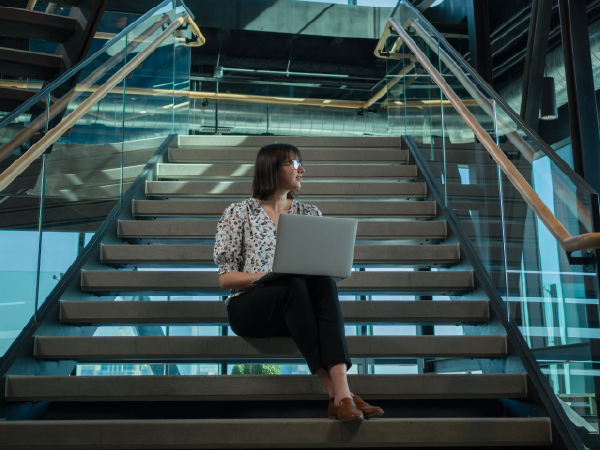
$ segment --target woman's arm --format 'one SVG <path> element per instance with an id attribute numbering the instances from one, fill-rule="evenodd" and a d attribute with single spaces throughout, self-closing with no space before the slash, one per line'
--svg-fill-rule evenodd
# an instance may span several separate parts
<path id="1" fill-rule="evenodd" d="M 248 273 L 236 271 L 230 271 L 230 272 L 219 275 L 219 280 L 221 288 L 225 290 L 232 290 L 230 289 L 242 290 L 244 291 L 253 289 L 261 285 L 256 284 L 252 284 L 251 282 L 259 278 L 266 273 Z"/>

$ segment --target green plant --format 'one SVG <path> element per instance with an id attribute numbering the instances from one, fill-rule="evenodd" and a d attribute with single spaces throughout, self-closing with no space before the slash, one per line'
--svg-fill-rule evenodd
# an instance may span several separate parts
<path id="1" fill-rule="evenodd" d="M 241 374 L 261 374 L 280 375 L 280 366 L 272 364 L 238 364 L 233 367 L 232 371 L 232 375 Z"/>

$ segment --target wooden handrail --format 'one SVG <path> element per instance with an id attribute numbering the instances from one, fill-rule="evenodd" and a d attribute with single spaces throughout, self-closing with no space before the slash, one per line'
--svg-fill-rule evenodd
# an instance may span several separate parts
<path id="1" fill-rule="evenodd" d="M 191 47 L 198 47 L 204 45 L 206 41 L 205 37 L 202 34 L 199 28 L 192 18 L 188 14 L 188 19 L 187 17 L 186 22 L 190 25 L 188 26 L 192 29 L 192 33 L 198 37 L 198 41 L 192 42 L 185 44 Z"/>
<path id="2" fill-rule="evenodd" d="M 133 70 L 137 67 L 165 40 L 189 17 L 187 13 L 183 13 L 164 31 L 143 50 L 117 72 L 105 83 L 89 97 L 85 100 L 70 114 L 62 119 L 60 123 L 33 145 L 18 159 L 7 169 L 0 176 L 0 191 L 3 190 L 51 145 L 55 142 L 68 130 L 77 123 L 79 119 L 91 110 L 93 106 L 103 98 Z"/>
<path id="3" fill-rule="evenodd" d="M 447 83 L 418 46 L 405 30 L 394 18 L 390 18 L 383 36 L 378 43 L 378 47 L 386 41 L 390 33 L 389 26 L 393 27 L 405 44 L 416 56 L 421 65 L 425 68 L 433 80 L 439 87 L 453 106 L 486 149 L 491 156 L 542 222 L 564 250 L 570 252 L 582 250 L 600 248 L 600 233 L 588 233 L 576 236 L 572 236 L 544 203 L 522 175 L 467 108 L 451 87 Z M 421 37 L 421 33 L 428 36 L 416 21 L 409 19 L 405 25 L 414 28 Z M 453 61 L 444 61 L 452 72 L 451 64 L 455 65 Z M 479 99 L 472 94 L 477 101 Z M 529 161 L 533 163 L 533 158 Z"/>
<path id="4" fill-rule="evenodd" d="M 443 49 L 418 22 L 411 18 L 406 21 L 405 28 L 412 27 L 415 31 L 427 44 L 432 52 L 437 54 L 446 66 L 463 86 L 482 110 L 498 123 L 499 129 L 517 149 L 529 164 L 543 156 L 543 152 L 536 152 L 510 124 L 505 123 L 502 117 L 496 117 L 494 113 L 494 107 L 490 99 L 483 95 L 475 84 Z M 592 231 L 592 219 L 588 210 L 576 197 L 561 179 L 556 179 L 557 191 L 569 211 L 578 218 L 586 231 Z M 385 47 L 385 43 L 392 29 L 387 25 L 375 49 L 375 56 L 383 57 L 380 53 Z M 390 54 L 399 49 L 403 40 L 399 37 L 394 44 Z"/>

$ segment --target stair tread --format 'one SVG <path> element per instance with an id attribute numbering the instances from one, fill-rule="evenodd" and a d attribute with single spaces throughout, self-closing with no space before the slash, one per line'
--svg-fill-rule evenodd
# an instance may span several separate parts
<path id="1" fill-rule="evenodd" d="M 77 449 L 97 448 L 142 449 L 169 448 L 173 449 L 194 448 L 320 448 L 327 447 L 346 448 L 350 447 L 407 446 L 467 446 L 480 447 L 488 445 L 549 445 L 551 441 L 551 423 L 549 418 L 463 418 L 407 419 L 381 418 L 358 425 L 343 424 L 338 421 L 322 419 L 186 419 L 164 420 L 81 420 L 8 421 L 1 425 L 4 433 L 0 448 L 17 448 L 42 450 L 46 448 Z"/>
<path id="2" fill-rule="evenodd" d="M 379 148 L 393 149 L 398 151 L 401 145 L 401 137 L 339 137 L 281 136 L 203 136 L 179 135 L 176 144 L 176 149 L 188 148 L 192 149 L 217 147 L 220 151 L 225 147 L 231 147 L 254 148 L 257 152 L 262 146 L 273 143 L 286 143 L 297 146 L 302 150 L 307 147 L 320 148 L 353 148 L 368 151 Z"/>
<path id="3" fill-rule="evenodd" d="M 160 375 L 139 377 L 129 376 L 8 376 L 6 383 L 6 401 L 187 401 L 274 400 L 319 400 L 326 399 L 327 392 L 315 375 L 211 375 L 169 376 Z M 527 396 L 526 374 L 447 374 L 359 375 L 349 374 L 348 381 L 351 389 L 368 399 L 415 399 L 522 398 Z"/>
<path id="4" fill-rule="evenodd" d="M 139 324 L 143 323 L 164 324 L 228 324 L 227 311 L 222 301 L 180 301 L 172 300 L 168 302 L 157 301 L 60 301 L 60 323 L 83 324 Z M 489 321 L 489 308 L 488 301 L 340 301 L 345 324 L 408 324 L 425 323 L 446 324 L 481 323 Z"/>
<path id="5" fill-rule="evenodd" d="M 427 183 L 416 182 L 410 183 L 375 183 L 365 182 L 343 183 L 316 182 L 304 182 L 298 194 L 300 199 L 314 197 L 325 197 L 329 196 L 340 197 L 366 196 L 373 197 L 401 197 L 422 198 L 427 195 Z M 237 181 L 227 182 L 203 181 L 146 181 L 146 196 L 151 197 L 217 197 L 250 196 L 252 182 L 241 182 Z"/>
<path id="6" fill-rule="evenodd" d="M 0 62 L 1 66 L 0 70 L 2 75 L 7 76 L 30 78 L 44 80 L 49 80 L 56 76 L 65 67 L 61 56 L 50 54 L 32 52 L 8 48 L 0 47 Z"/>
<path id="7" fill-rule="evenodd" d="M 349 217 L 384 217 L 431 218 L 436 216 L 436 202 L 430 201 L 383 201 L 379 202 L 361 201 L 344 202 L 340 201 L 310 201 L 310 203 L 318 207 L 325 216 Z M 224 211 L 233 202 L 229 201 L 171 200 L 167 201 L 147 200 L 134 200 L 133 205 L 133 215 L 139 217 L 220 217 Z"/>
<path id="8" fill-rule="evenodd" d="M 302 156 L 304 161 L 314 163 L 328 163 L 335 164 L 341 161 L 345 164 L 352 163 L 370 164 L 393 163 L 407 164 L 409 160 L 409 150 L 401 150 L 397 148 L 377 148 L 373 149 L 355 148 L 301 148 Z M 213 146 L 215 147 L 189 148 L 169 148 L 169 163 L 220 163 L 237 164 L 241 163 L 254 164 L 258 151 L 260 147 L 248 148 Z"/>
<path id="9" fill-rule="evenodd" d="M 397 179 L 417 179 L 417 168 L 413 165 L 393 165 L 387 164 L 383 165 L 357 164 L 305 164 L 305 181 L 312 179 L 345 178 L 371 178 L 378 179 L 382 178 Z M 170 163 L 158 165 L 157 175 L 159 179 L 209 179 L 213 178 L 226 179 L 253 178 L 254 164 L 196 164 L 192 163 L 186 164 Z"/>
<path id="10" fill-rule="evenodd" d="M 127 295 L 138 295 L 132 292 L 145 292 L 139 295 L 150 295 L 155 292 L 161 292 L 164 296 L 168 292 L 193 295 L 212 295 L 216 292 L 223 296 L 217 272 L 169 271 L 142 271 L 86 270 L 82 271 L 81 282 L 82 290 L 89 292 L 104 293 L 130 293 Z M 349 279 L 341 281 L 337 284 L 339 291 L 348 294 L 356 292 L 369 292 L 371 296 L 381 292 L 386 294 L 396 292 L 406 294 L 413 292 L 426 293 L 448 293 L 465 292 L 473 289 L 473 271 L 388 271 L 370 271 L 360 272 L 356 271 Z"/>
<path id="11" fill-rule="evenodd" d="M 118 227 L 118 236 L 123 239 L 131 238 L 200 239 L 214 239 L 217 229 L 217 221 L 198 221 L 180 220 L 158 221 L 136 220 L 120 220 Z M 447 223 L 443 221 L 379 221 L 375 222 L 359 221 L 357 229 L 357 239 L 375 239 L 380 238 L 393 239 L 443 239 L 447 237 Z M 419 204 L 427 202 L 414 202 Z"/>
<path id="12" fill-rule="evenodd" d="M 158 266 L 162 264 L 177 265 L 202 265 L 215 266 L 213 257 L 214 245 L 189 245 L 102 245 L 100 259 L 103 264 L 121 266 L 125 264 L 138 267 L 143 267 L 147 265 Z M 399 266 L 400 265 L 414 267 L 418 265 L 426 266 L 455 264 L 460 262 L 460 247 L 457 243 L 449 245 L 355 245 L 354 250 L 354 264 L 382 264 Z"/>
<path id="13" fill-rule="evenodd" d="M 0 7 L 0 35 L 7 36 L 40 40 L 51 42 L 62 43 L 72 37 L 76 31 L 77 27 L 77 20 L 74 18 L 19 8 L 7 7 Z"/>
<path id="14" fill-rule="evenodd" d="M 34 356 L 39 359 L 59 360 L 64 359 L 91 360 L 148 359 L 188 359 L 195 360 L 203 358 L 297 358 L 303 357 L 291 337 L 249 338 L 234 336 L 116 336 L 105 337 L 95 336 L 89 337 L 35 336 Z M 349 354 L 354 358 L 431 357 L 499 358 L 506 356 L 506 335 L 469 336 L 346 336 Z"/>

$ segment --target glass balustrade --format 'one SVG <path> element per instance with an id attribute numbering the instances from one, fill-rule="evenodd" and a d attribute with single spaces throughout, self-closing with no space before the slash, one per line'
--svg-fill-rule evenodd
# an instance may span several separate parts
<path id="1" fill-rule="evenodd" d="M 600 331 L 598 303 L 598 271 L 587 251 L 567 254 L 482 144 L 463 118 L 444 95 L 425 66 L 412 58 L 413 52 L 393 31 L 384 46 L 389 53 L 387 61 L 387 81 L 394 86 L 388 92 L 387 102 L 390 134 L 411 136 L 443 195 L 444 202 L 456 215 L 480 262 L 489 275 L 503 302 L 502 306 L 510 322 L 518 327 L 551 388 L 584 442 L 597 442 L 599 425 L 595 389 Z M 598 195 L 569 169 L 568 165 L 523 124 L 521 120 L 488 85 L 483 82 L 458 53 L 408 2 L 400 0 L 394 18 L 409 35 L 428 61 L 457 96 L 467 110 L 554 215 L 572 236 L 598 231 Z"/>
<path id="2" fill-rule="evenodd" d="M 46 86 L 29 102 L 11 113 L 2 112 L 0 124 L 0 167 L 4 172 L 62 121 L 69 121 L 75 109 L 97 95 L 101 98 L 69 127 L 52 146 L 0 192 L 0 358 L 6 352 L 27 324 L 36 320 L 36 313 L 114 207 L 118 205 L 129 187 L 167 136 L 173 133 L 188 134 L 190 49 L 187 43 L 195 38 L 186 26 L 165 38 L 153 51 L 151 44 L 187 9 L 181 1 L 166 0 L 143 15 L 108 13 L 104 15 L 87 59 Z M 105 84 L 137 56 L 139 62 L 126 78 L 108 89 Z M 38 2 L 38 9 L 49 6 Z"/>

